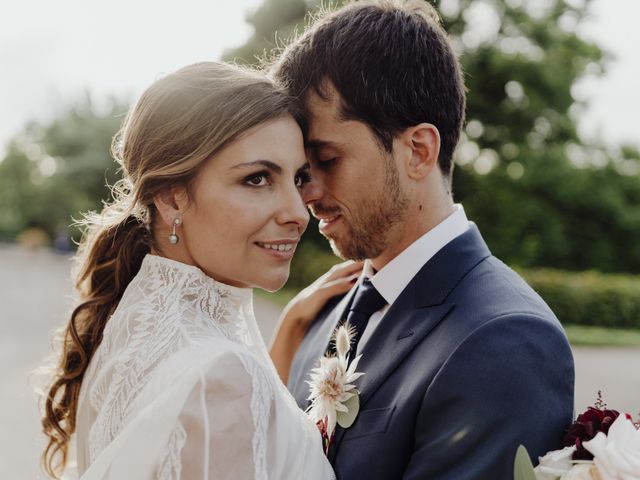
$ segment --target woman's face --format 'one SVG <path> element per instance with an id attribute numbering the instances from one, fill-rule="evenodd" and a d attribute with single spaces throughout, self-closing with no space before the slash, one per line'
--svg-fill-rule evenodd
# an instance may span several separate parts
<path id="1" fill-rule="evenodd" d="M 177 230 L 180 240 L 177 246 L 167 246 L 166 254 L 180 244 L 187 256 L 183 261 L 197 266 L 214 279 L 238 287 L 258 287 L 271 291 L 281 288 L 288 278 L 291 260 L 298 242 L 308 223 L 309 215 L 299 192 L 308 180 L 308 169 L 301 130 L 292 117 L 287 115 L 257 126 L 248 131 L 205 164 L 194 181 L 186 207 L 181 214 L 182 223 Z"/>

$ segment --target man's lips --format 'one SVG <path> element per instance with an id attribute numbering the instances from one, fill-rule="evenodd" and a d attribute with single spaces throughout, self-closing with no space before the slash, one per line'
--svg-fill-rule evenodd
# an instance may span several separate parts
<path id="1" fill-rule="evenodd" d="M 334 214 L 332 215 L 326 215 L 318 216 L 319 220 L 320 220 L 319 225 L 319 229 L 321 233 L 326 234 L 330 232 L 337 224 L 342 217 L 341 214 Z"/>

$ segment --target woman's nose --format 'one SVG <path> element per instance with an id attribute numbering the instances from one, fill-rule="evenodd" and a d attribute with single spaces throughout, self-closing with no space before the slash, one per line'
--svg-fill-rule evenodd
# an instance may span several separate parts
<path id="1" fill-rule="evenodd" d="M 319 181 L 312 178 L 308 183 L 306 183 L 302 189 L 301 194 L 304 204 L 310 205 L 319 200 L 322 196 L 322 191 L 323 191 L 321 183 Z"/>
<path id="2" fill-rule="evenodd" d="M 283 224 L 297 224 L 300 228 L 300 233 L 305 230 L 310 218 L 309 213 L 302 199 L 300 190 L 296 187 L 288 190 L 288 194 L 283 196 L 283 203 L 278 220 L 278 223 Z"/>

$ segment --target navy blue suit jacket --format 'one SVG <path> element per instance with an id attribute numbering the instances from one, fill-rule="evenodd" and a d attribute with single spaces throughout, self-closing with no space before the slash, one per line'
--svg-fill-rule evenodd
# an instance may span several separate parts
<path id="1" fill-rule="evenodd" d="M 448 244 L 423 266 L 390 308 L 363 348 L 358 370 L 366 374 L 357 381 L 360 392 L 360 412 L 354 424 L 348 430 L 338 427 L 329 456 L 339 479 L 507 480 L 512 478 L 514 457 L 519 444 L 525 445 L 533 459 L 561 446 L 561 439 L 573 416 L 574 368 L 571 350 L 561 325 L 543 300 L 514 272 L 491 254 L 476 227 L 472 225 L 469 230 Z M 353 291 L 330 303 L 312 324 L 294 359 L 289 379 L 289 388 L 302 408 L 307 406 L 309 372 L 327 347 L 331 333 L 352 296 Z"/>

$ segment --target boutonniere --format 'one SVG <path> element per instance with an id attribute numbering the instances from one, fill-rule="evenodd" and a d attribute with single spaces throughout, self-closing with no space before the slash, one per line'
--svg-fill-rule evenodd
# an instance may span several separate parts
<path id="1" fill-rule="evenodd" d="M 311 380 L 306 382 L 310 385 L 310 393 L 308 400 L 312 401 L 306 413 L 318 426 L 322 435 L 325 452 L 327 454 L 335 431 L 336 423 L 343 428 L 348 428 L 354 423 L 359 411 L 359 392 L 353 383 L 365 373 L 356 372 L 357 365 L 362 355 L 355 357 L 349 366 L 349 354 L 354 331 L 348 324 L 343 324 L 336 329 L 333 335 L 337 355 L 326 355 L 320 358 L 320 364 L 310 372 Z"/>

